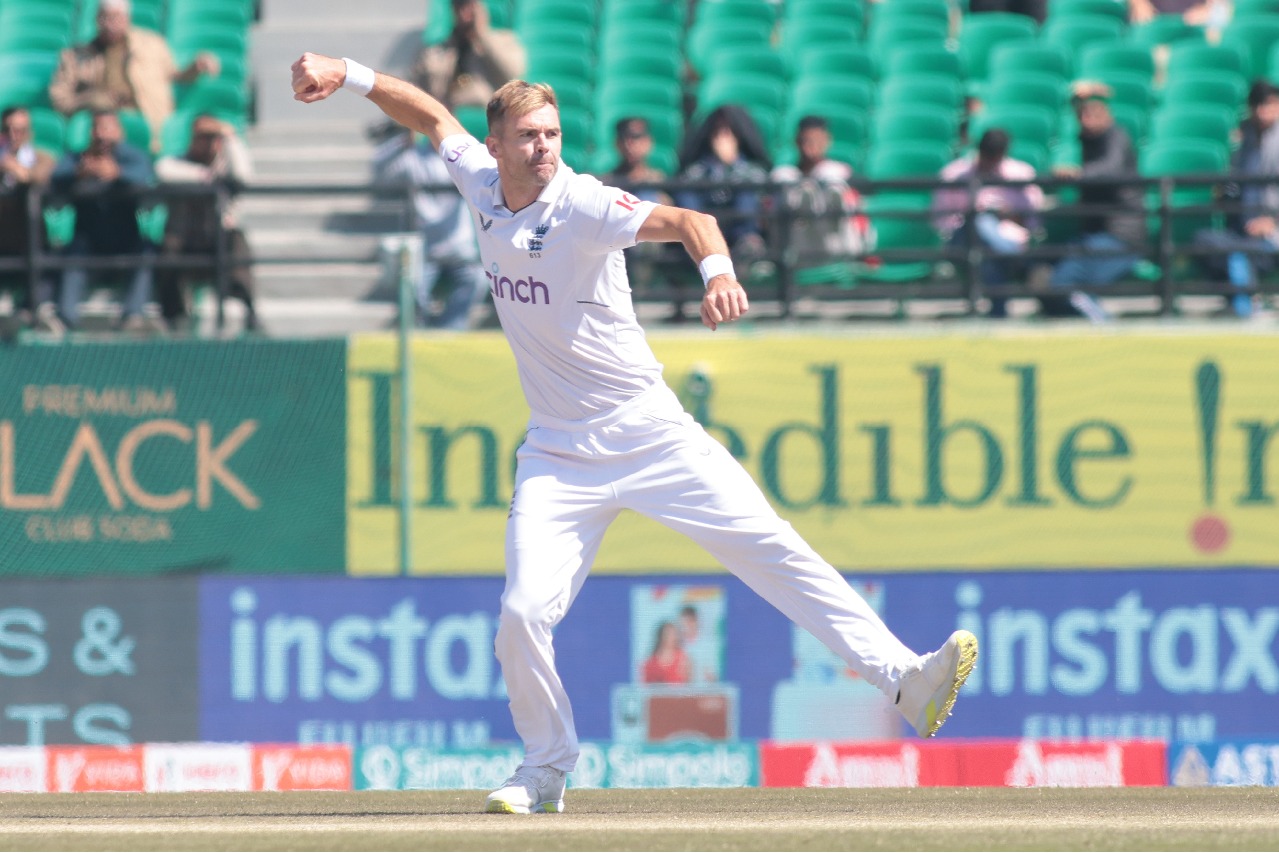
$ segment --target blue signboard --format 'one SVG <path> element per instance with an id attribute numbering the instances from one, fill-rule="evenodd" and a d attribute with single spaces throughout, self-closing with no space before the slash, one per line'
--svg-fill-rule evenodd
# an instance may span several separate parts
<path id="1" fill-rule="evenodd" d="M 1277 572 L 1213 571 L 940 573 L 863 576 L 849 578 L 908 646 L 923 653 L 960 626 L 981 638 L 982 655 L 944 736 L 1070 738 L 1148 737 L 1193 742 L 1266 735 L 1277 728 L 1269 709 L 1279 694 Z M 357 745 L 465 749 L 516 742 L 493 646 L 502 578 L 203 578 L 200 607 L 201 737 L 212 740 L 342 741 Z M 732 576 L 592 577 L 555 635 L 557 659 L 582 739 L 634 744 L 699 739 L 888 739 L 909 733 L 889 702 Z"/>

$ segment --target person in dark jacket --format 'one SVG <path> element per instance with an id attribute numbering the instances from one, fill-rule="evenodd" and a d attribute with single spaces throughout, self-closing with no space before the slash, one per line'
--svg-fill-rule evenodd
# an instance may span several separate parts
<path id="1" fill-rule="evenodd" d="M 152 184 L 153 172 L 149 155 L 123 141 L 122 124 L 114 111 L 98 111 L 93 114 L 89 146 L 82 152 L 68 153 L 59 163 L 52 176 L 52 186 L 57 191 L 70 194 L 76 213 L 75 233 L 63 252 L 69 258 L 141 254 L 154 250 L 140 231 L 137 219 L 140 191 Z M 130 279 L 120 319 L 122 328 L 139 328 L 145 324 L 142 312 L 152 295 L 152 270 L 143 264 L 128 272 Z M 63 272 L 59 308 L 63 323 L 73 329 L 80 319 L 80 306 L 88 286 L 88 270 L 72 265 Z"/>
<path id="2" fill-rule="evenodd" d="M 1086 316 L 1095 321 L 1108 319 L 1103 309 L 1083 288 L 1109 285 L 1129 274 L 1141 258 L 1140 251 L 1146 240 L 1146 227 L 1142 189 L 1135 183 L 1089 183 L 1087 179 L 1134 179 L 1138 175 L 1136 150 L 1127 132 L 1116 123 L 1108 103 L 1109 88 L 1099 84 L 1076 85 L 1073 100 L 1080 127 L 1081 166 L 1058 168 L 1057 173 L 1084 179 L 1079 188 L 1079 203 L 1089 209 L 1081 219 L 1079 236 L 1069 253 L 1052 269 L 1049 287 L 1054 293 L 1040 298 L 1045 316 Z"/>

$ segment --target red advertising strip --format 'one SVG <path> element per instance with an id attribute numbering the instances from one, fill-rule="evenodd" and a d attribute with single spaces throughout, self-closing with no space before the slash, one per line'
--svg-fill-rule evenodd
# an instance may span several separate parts
<path id="1" fill-rule="evenodd" d="M 1166 745 L 1161 742 L 1136 742 L 1060 743 L 1026 740 L 959 741 L 926 741 L 854 742 L 774 743 L 760 742 L 761 782 L 762 787 L 916 787 L 939 786 L 1061 787 L 1166 786 Z"/>
<path id="2" fill-rule="evenodd" d="M 144 752 L 142 746 L 116 747 L 90 746 L 57 746 L 45 748 L 48 763 L 47 778 L 47 791 L 54 792 L 140 792 L 145 791 Z"/>
<path id="3" fill-rule="evenodd" d="M 253 745 L 253 791 L 319 791 L 323 790 L 344 791 L 352 790 L 352 750 L 347 745 L 258 745 Z"/>

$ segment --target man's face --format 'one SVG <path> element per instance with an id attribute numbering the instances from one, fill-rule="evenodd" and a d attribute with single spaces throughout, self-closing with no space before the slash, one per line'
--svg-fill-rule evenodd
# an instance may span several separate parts
<path id="1" fill-rule="evenodd" d="M 823 128 L 807 128 L 800 131 L 796 140 L 797 148 L 802 159 L 808 162 L 820 162 L 825 156 L 831 144 L 831 134 Z"/>
<path id="2" fill-rule="evenodd" d="M 1267 98 L 1255 108 L 1254 113 L 1256 122 L 1263 129 L 1267 129 L 1275 125 L 1279 120 L 1279 96 L 1273 96 Z"/>
<path id="3" fill-rule="evenodd" d="M 653 146 L 652 136 L 642 127 L 627 127 L 620 135 L 617 142 L 618 149 L 625 163 L 643 163 L 651 153 Z"/>
<path id="4" fill-rule="evenodd" d="M 1081 130 L 1088 136 L 1096 136 L 1102 134 L 1113 125 L 1113 117 L 1109 107 L 1103 100 L 1089 99 L 1083 102 L 1079 109 L 1079 122 Z"/>
<path id="5" fill-rule="evenodd" d="M 6 119 L 2 131 L 4 136 L 13 148 L 17 148 L 30 142 L 32 137 L 30 115 L 24 110 L 17 110 Z"/>
<path id="6" fill-rule="evenodd" d="M 99 36 L 103 41 L 109 44 L 117 43 L 123 40 L 127 34 L 130 23 L 129 11 L 121 7 L 107 6 L 99 9 L 97 16 L 97 21 Z"/>
<path id="7" fill-rule="evenodd" d="M 92 126 L 89 150 L 96 154 L 111 154 L 123 139 L 123 133 L 122 126 L 117 116 L 113 114 L 102 114 L 94 117 Z"/>
<path id="8" fill-rule="evenodd" d="M 547 105 L 516 118 L 508 117 L 498 125 L 498 134 L 490 136 L 489 151 L 500 164 L 503 179 L 545 186 L 553 179 L 558 167 L 562 146 L 560 122 L 558 112 L 554 106 Z"/>
<path id="9" fill-rule="evenodd" d="M 193 125 L 189 157 L 193 160 L 207 165 L 212 162 L 221 149 L 223 137 L 221 124 L 215 119 L 207 116 L 198 118 Z"/>
<path id="10" fill-rule="evenodd" d="M 478 11 L 476 0 L 465 0 L 453 4 L 454 27 L 459 30 L 468 31 L 475 28 Z"/>

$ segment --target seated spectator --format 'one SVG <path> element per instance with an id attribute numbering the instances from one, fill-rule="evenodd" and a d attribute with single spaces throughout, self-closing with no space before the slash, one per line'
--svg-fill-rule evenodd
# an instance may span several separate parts
<path id="1" fill-rule="evenodd" d="M 1233 3 L 1228 0 L 1128 0 L 1129 19 L 1132 24 L 1142 24 L 1147 23 L 1157 16 L 1170 14 L 1181 15 L 1186 22 L 1196 26 L 1219 27 L 1227 21 L 1233 12 Z"/>
<path id="2" fill-rule="evenodd" d="M 76 213 L 75 233 L 63 252 L 69 258 L 146 254 L 154 249 L 144 239 L 138 224 L 139 192 L 152 184 L 152 168 L 148 154 L 123 142 L 123 130 L 118 116 L 112 111 L 94 112 L 89 145 L 83 153 L 68 153 L 59 163 L 51 177 L 54 190 L 70 194 Z M 140 265 L 129 273 L 130 280 L 120 320 L 121 328 L 132 330 L 147 328 L 143 310 L 151 297 L 152 273 L 148 266 Z M 84 268 L 72 266 L 64 270 L 59 297 L 61 319 L 70 328 L 76 328 L 80 317 L 80 306 L 88 286 L 88 273 Z"/>
<path id="3" fill-rule="evenodd" d="M 1273 271 L 1279 246 L 1279 227 L 1275 224 L 1279 211 L 1279 184 L 1244 182 L 1229 193 L 1239 208 L 1228 213 L 1225 230 L 1219 231 L 1205 230 L 1195 236 L 1195 248 L 1213 251 L 1200 257 L 1200 263 L 1208 274 L 1220 280 L 1227 280 L 1238 289 L 1251 291 L 1255 289 L 1258 277 Z M 1252 177 L 1279 178 L 1279 87 L 1260 79 L 1252 85 L 1247 98 L 1249 114 L 1240 125 L 1240 146 L 1233 154 L 1230 171 Z M 1241 293 L 1232 298 L 1233 313 L 1241 317 L 1251 316 L 1253 307 L 1253 295 Z"/>
<path id="4" fill-rule="evenodd" d="M 98 33 L 93 40 L 65 49 L 49 85 L 50 102 L 58 110 L 68 116 L 81 110 L 137 110 L 144 116 L 151 130 L 152 150 L 158 151 L 164 122 L 174 111 L 173 84 L 189 83 L 206 74 L 216 76 L 220 71 L 219 59 L 211 53 L 199 53 L 185 69 L 178 69 L 164 36 L 149 30 L 131 26 L 131 0 L 100 0 L 97 16 Z"/>
<path id="5" fill-rule="evenodd" d="M 1081 314 L 1096 322 L 1108 319 L 1105 311 L 1083 288 L 1109 285 L 1131 273 L 1147 240 L 1143 190 L 1135 183 L 1084 183 L 1080 186 L 1078 203 L 1095 211 L 1082 216 L 1079 236 L 1066 256 L 1051 269 L 1045 293 L 1039 296 L 1045 316 L 1077 316 Z M 1060 165 L 1053 170 L 1057 175 L 1087 179 L 1103 178 L 1121 181 L 1138 177 L 1136 152 L 1127 131 L 1116 124 L 1108 102 L 1110 88 L 1094 82 L 1082 82 L 1075 85 L 1072 100 L 1079 122 L 1081 166 Z M 1034 289 L 1045 291 L 1043 276 L 1032 270 L 1030 283 Z"/>
<path id="6" fill-rule="evenodd" d="M 616 124 L 614 143 L 619 156 L 618 164 L 612 171 L 600 176 L 602 182 L 631 192 L 642 200 L 670 205 L 671 201 L 665 193 L 653 188 L 637 189 L 636 185 L 663 181 L 668 177 L 663 171 L 649 164 L 648 159 L 652 153 L 654 145 L 647 119 L 640 117 L 621 118 Z"/>
<path id="7" fill-rule="evenodd" d="M 960 157 L 943 168 L 939 179 L 955 186 L 935 190 L 932 207 L 936 226 L 943 240 L 956 248 L 969 249 L 975 240 L 982 249 L 977 275 L 981 285 L 1005 285 L 1024 276 L 1026 268 L 1023 256 L 1039 227 L 1038 214 L 1044 203 L 1043 191 L 1035 184 L 1019 186 L 986 186 L 982 180 L 1023 181 L 1034 179 L 1036 173 L 1030 164 L 1007 156 L 1011 139 L 1005 130 L 991 127 L 981 136 L 975 153 Z M 1006 317 L 1006 297 L 992 296 L 989 316 L 999 318 Z M 976 197 L 970 197 L 971 186 L 976 183 Z"/>
<path id="8" fill-rule="evenodd" d="M 27 211 L 28 193 L 33 189 L 40 189 L 48 184 L 56 163 L 51 155 L 35 147 L 29 110 L 21 106 L 7 108 L 0 115 L 0 257 L 9 258 L 24 257 L 29 249 L 32 225 L 40 229 L 38 237 L 41 249 L 45 247 L 42 222 L 32 223 Z M 29 292 L 29 273 L 19 272 L 0 272 L 0 283 L 23 292 L 20 311 L 28 323 L 34 316 L 36 328 L 47 331 L 62 331 L 52 300 L 52 289 L 45 281 L 38 284 L 36 293 Z"/>
<path id="9" fill-rule="evenodd" d="M 736 185 L 766 182 L 771 163 L 764 141 L 754 121 L 744 109 L 735 105 L 724 105 L 712 111 L 700 127 L 687 138 L 681 162 L 680 178 L 692 182 L 711 182 L 717 186 L 682 191 L 676 199 L 678 205 L 716 215 L 735 259 L 747 262 L 762 259 L 766 249 L 760 225 L 761 201 L 760 191 L 755 188 L 739 189 Z"/>
<path id="10" fill-rule="evenodd" d="M 166 257 L 216 254 L 219 234 L 224 241 L 228 283 L 225 293 L 242 301 L 246 307 L 245 328 L 251 331 L 258 328 L 254 299 L 254 280 L 251 250 L 231 208 L 226 209 L 219 224 L 217 199 L 210 195 L 169 197 L 166 201 L 169 208 L 163 247 Z M 201 115 L 194 118 L 189 146 L 184 155 L 163 157 L 156 163 L 156 176 L 162 183 L 218 185 L 234 195 L 252 179 L 252 168 L 247 148 L 230 125 L 211 115 Z M 162 270 L 157 278 L 157 297 L 165 323 L 171 328 L 181 325 L 190 314 L 188 303 L 191 282 L 211 279 L 211 270 Z"/>
<path id="11" fill-rule="evenodd" d="M 781 192 L 780 201 L 792 215 L 788 245 L 801 268 L 819 265 L 864 252 L 869 224 L 864 216 L 858 214 L 861 196 L 849 185 L 854 171 L 850 165 L 827 157 L 833 141 L 827 120 L 819 116 L 810 115 L 802 118 L 797 127 L 795 141 L 798 157 L 796 165 L 779 165 L 772 172 L 773 181 L 787 185 Z"/>
<path id="12" fill-rule="evenodd" d="M 454 188 L 444 160 L 427 139 L 421 139 L 415 145 L 413 134 L 403 133 L 378 147 L 373 162 L 374 183 L 383 188 L 412 189 L 412 200 L 417 226 L 424 238 L 423 268 L 416 296 L 419 320 L 426 327 L 458 330 L 473 329 L 472 310 L 487 294 L 489 287 L 479 255 L 473 219 L 459 192 Z M 441 187 L 434 192 L 429 187 Z"/>
<path id="13" fill-rule="evenodd" d="M 501 85 L 524 74 L 527 66 L 525 49 L 513 31 L 491 28 L 488 6 L 481 0 L 452 0 L 454 26 L 449 36 L 441 43 L 424 47 L 415 66 L 413 78 L 418 85 L 450 108 L 462 106 L 486 106 L 494 93 Z"/>

